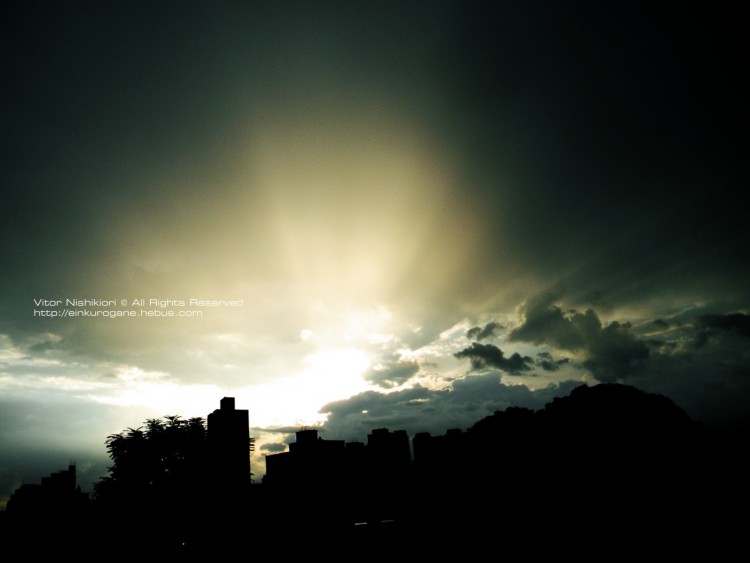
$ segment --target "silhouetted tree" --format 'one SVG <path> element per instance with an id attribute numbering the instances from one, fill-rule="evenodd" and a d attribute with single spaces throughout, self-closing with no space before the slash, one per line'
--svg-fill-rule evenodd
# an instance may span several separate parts
<path id="1" fill-rule="evenodd" d="M 182 419 L 177 415 L 169 415 L 165 417 L 145 420 L 144 427 L 129 428 L 122 432 L 108 436 L 105 443 L 113 464 L 109 469 L 109 475 L 101 479 L 95 486 L 95 499 L 105 509 L 114 509 L 120 512 L 148 509 L 178 509 L 192 501 L 192 496 L 201 492 L 205 486 L 207 461 L 206 424 L 203 418 Z"/>
<path id="2" fill-rule="evenodd" d="M 99 528 L 97 541 L 107 545 L 121 542 L 121 529 L 130 529 L 135 522 L 153 521 L 151 516 L 156 516 L 158 524 L 137 525 L 134 534 L 128 540 L 129 548 L 136 551 L 144 546 L 165 553 L 177 553 L 191 545 L 207 545 L 208 538 L 217 537 L 224 528 L 226 522 L 208 521 L 190 516 L 213 513 L 225 498 L 227 493 L 217 478 L 217 465 L 223 462 L 215 456 L 214 439 L 209 437 L 206 420 L 200 417 L 185 420 L 178 415 L 167 415 L 161 418 L 147 419 L 141 426 L 110 435 L 105 440 L 106 448 L 112 462 L 108 475 L 100 479 L 94 486 L 94 496 Z M 248 457 L 254 446 L 254 440 L 248 438 Z"/>
<path id="3" fill-rule="evenodd" d="M 122 432 L 109 435 L 105 442 L 107 451 L 113 462 L 108 475 L 95 484 L 95 498 L 100 506 L 120 511 L 141 510 L 145 508 L 162 509 L 177 509 L 182 506 L 193 505 L 200 499 L 210 495 L 210 452 L 205 418 L 197 417 L 184 420 L 178 415 L 167 415 L 162 418 L 147 419 L 142 427 L 128 428 Z M 254 448 L 254 439 L 250 438 L 248 444 L 248 456 Z"/>

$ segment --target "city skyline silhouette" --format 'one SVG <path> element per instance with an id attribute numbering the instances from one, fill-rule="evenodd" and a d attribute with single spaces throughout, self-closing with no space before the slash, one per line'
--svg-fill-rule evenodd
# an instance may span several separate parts
<path id="1" fill-rule="evenodd" d="M 747 435 L 731 436 L 697 423 L 668 398 L 618 384 L 581 386 L 535 411 L 514 406 L 481 419 L 467 429 L 448 429 L 440 436 L 422 432 L 410 437 L 405 431 L 374 428 L 365 443 L 321 438 L 315 428 L 301 428 L 286 452 L 267 455 L 263 482 L 251 485 L 249 412 L 235 408 L 234 398 L 226 396 L 206 419 L 183 420 L 178 416 L 147 420 L 145 430 L 134 428 L 106 438 L 113 465 L 108 476 L 101 479 L 91 499 L 77 487 L 75 465 L 17 489 L 9 501 L 0 529 L 18 535 L 52 534 L 71 549 L 85 546 L 75 531 L 89 527 L 99 534 L 85 545 L 106 547 L 107 532 L 154 514 L 182 515 L 153 529 L 144 529 L 131 546 L 162 554 L 203 553 L 236 548 L 249 530 L 270 532 L 291 529 L 307 539 L 324 535 L 355 541 L 404 538 L 421 533 L 472 534 L 499 526 L 525 536 L 525 523 L 542 509 L 562 519 L 550 533 L 572 532 L 572 524 L 564 521 L 566 509 L 598 515 L 589 526 L 604 538 L 637 514 L 642 526 L 657 526 L 666 518 L 676 529 L 715 532 L 728 523 L 720 513 L 729 494 L 738 502 L 747 499 L 747 461 L 740 448 L 747 444 Z M 637 536 L 634 545 L 651 540 Z M 208 521 L 197 516 L 212 514 Z"/>

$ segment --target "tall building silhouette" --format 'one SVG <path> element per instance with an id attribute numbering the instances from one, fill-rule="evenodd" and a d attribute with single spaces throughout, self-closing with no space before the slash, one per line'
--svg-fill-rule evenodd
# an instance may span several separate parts
<path id="1" fill-rule="evenodd" d="M 207 420 L 208 424 L 207 431 L 208 443 L 210 452 L 213 484 L 216 490 L 235 493 L 246 491 L 250 483 L 250 451 L 249 418 L 248 409 L 235 409 L 235 399 L 231 397 L 223 397 L 220 402 L 220 407 L 208 415 Z"/>

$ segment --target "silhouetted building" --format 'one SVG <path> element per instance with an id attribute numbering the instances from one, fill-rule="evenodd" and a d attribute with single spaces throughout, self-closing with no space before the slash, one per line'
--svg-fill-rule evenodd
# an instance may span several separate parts
<path id="1" fill-rule="evenodd" d="M 290 443 L 288 452 L 266 456 L 266 475 L 263 482 L 271 485 L 300 486 L 306 487 L 315 484 L 319 486 L 324 482 L 336 481 L 344 472 L 344 463 L 346 451 L 344 440 L 325 440 L 319 437 L 317 429 L 304 429 L 296 432 L 296 442 Z"/>
<path id="2" fill-rule="evenodd" d="M 61 470 L 43 478 L 40 485 L 34 484 L 25 484 L 18 488 L 11 496 L 5 509 L 12 518 L 32 519 L 36 521 L 49 521 L 71 519 L 82 515 L 88 508 L 89 499 L 87 494 L 82 492 L 76 485 L 76 466 L 71 464 L 67 470 Z"/>
<path id="3" fill-rule="evenodd" d="M 408 469 L 411 463 L 411 453 L 408 435 L 405 430 L 390 431 L 386 428 L 374 429 L 368 436 L 367 449 L 371 466 L 381 478 L 388 478 L 403 475 Z"/>
<path id="4" fill-rule="evenodd" d="M 266 456 L 266 475 L 263 482 L 268 484 L 290 486 L 313 481 L 334 483 L 340 486 L 347 483 L 354 486 L 372 480 L 391 480 L 403 478 L 409 470 L 411 463 L 411 455 L 408 435 L 402 430 L 392 432 L 385 428 L 373 430 L 368 436 L 368 441 L 366 446 L 361 442 L 346 443 L 342 440 L 325 440 L 319 437 L 317 429 L 306 429 L 296 432 L 296 442 L 290 443 L 288 452 Z"/>
<path id="5" fill-rule="evenodd" d="M 270 486 L 276 499 L 288 505 L 295 522 L 319 526 L 324 522 L 330 524 L 379 523 L 396 517 L 395 507 L 400 506 L 406 498 L 404 491 L 410 475 L 411 461 L 409 438 L 404 430 L 392 432 L 384 428 L 371 431 L 366 445 L 361 442 L 346 443 L 341 440 L 325 440 L 319 437 L 317 428 L 301 430 L 296 433 L 296 442 L 290 443 L 288 452 L 266 456 L 266 473 L 263 483 Z M 281 522 L 290 516 L 282 514 L 277 516 Z"/>
<path id="6" fill-rule="evenodd" d="M 214 487 L 235 493 L 246 491 L 250 483 L 250 454 L 249 417 L 248 410 L 235 408 L 235 399 L 231 397 L 223 397 L 220 402 L 220 408 L 209 414 L 207 418 L 207 435 L 213 473 Z"/>
<path id="7" fill-rule="evenodd" d="M 458 459 L 465 463 L 471 454 L 468 447 L 468 436 L 461 429 L 449 429 L 444 436 L 433 436 L 427 432 L 421 432 L 416 434 L 413 439 L 414 461 L 415 468 L 422 477 L 428 476 L 434 479 L 445 481 L 450 478 L 449 459 Z"/>

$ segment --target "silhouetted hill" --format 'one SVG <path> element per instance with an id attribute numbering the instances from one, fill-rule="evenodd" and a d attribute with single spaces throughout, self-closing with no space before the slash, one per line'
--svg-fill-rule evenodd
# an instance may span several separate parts
<path id="1" fill-rule="evenodd" d="M 636 388 L 620 384 L 601 384 L 594 386 L 582 385 L 574 389 L 568 396 L 555 398 L 540 411 L 540 415 L 552 424 L 563 425 L 571 429 L 584 429 L 588 432 L 598 433 L 602 432 L 624 434 L 632 434 L 637 433 L 646 438 L 655 431 L 666 432 L 692 432 L 696 425 L 685 411 L 676 405 L 667 397 L 642 391 Z"/>
<path id="2" fill-rule="evenodd" d="M 544 542 L 568 546 L 571 539 L 584 534 L 615 543 L 622 552 L 644 550 L 651 541 L 655 546 L 674 542 L 672 550 L 684 546 L 683 534 L 692 536 L 692 548 L 718 551 L 721 546 L 709 545 L 712 538 L 736 529 L 736 523 L 727 508 L 729 498 L 744 503 L 748 498 L 743 469 L 748 465 L 737 453 L 741 445 L 721 432 L 709 431 L 666 397 L 618 384 L 604 384 L 591 387 L 581 386 L 537 411 L 512 407 L 479 420 L 467 432 L 441 437 L 420 437 L 420 450 L 428 452 L 431 463 L 425 466 L 416 455 L 414 485 L 412 492 L 411 528 L 463 534 L 483 543 L 500 530 L 514 541 Z M 576 549 L 582 554 L 593 546 L 579 540 Z"/>
<path id="3" fill-rule="evenodd" d="M 555 463 L 559 477 L 590 482 L 605 469 L 610 478 L 617 476 L 631 481 L 640 474 L 622 475 L 648 455 L 652 466 L 657 456 L 663 464 L 684 458 L 689 441 L 699 441 L 705 430 L 668 398 L 618 384 L 603 384 L 591 387 L 583 385 L 573 390 L 568 396 L 557 398 L 538 411 L 512 407 L 484 418 L 473 425 L 466 434 L 469 468 L 485 476 L 513 470 L 516 480 L 528 481 L 539 478 L 545 467 Z M 590 470 L 594 467 L 600 468 L 595 473 Z"/>
<path id="4" fill-rule="evenodd" d="M 510 433 L 526 434 L 530 431 L 544 427 L 548 430 L 559 429 L 589 436 L 639 435 L 642 439 L 649 439 L 656 433 L 689 433 L 699 431 L 701 425 L 693 421 L 686 412 L 665 396 L 649 393 L 621 384 L 600 384 L 595 386 L 582 385 L 574 389 L 569 395 L 555 398 L 537 412 L 524 408 L 512 407 L 481 419 L 472 426 L 469 432 L 486 437 L 501 434 L 508 439 Z"/>

